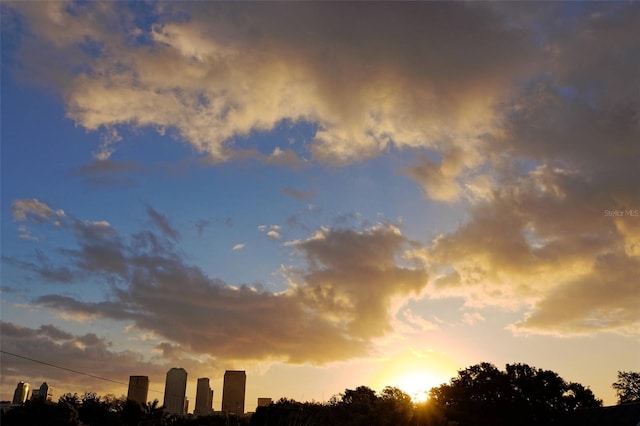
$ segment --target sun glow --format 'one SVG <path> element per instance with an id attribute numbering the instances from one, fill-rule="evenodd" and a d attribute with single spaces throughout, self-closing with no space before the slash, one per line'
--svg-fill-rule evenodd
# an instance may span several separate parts
<path id="1" fill-rule="evenodd" d="M 433 378 L 428 373 L 422 372 L 413 372 L 400 376 L 396 381 L 395 386 L 408 394 L 411 398 L 413 402 L 418 403 L 426 401 L 428 398 L 428 393 L 432 386 Z"/>
<path id="2" fill-rule="evenodd" d="M 374 374 L 370 382 L 381 390 L 387 386 L 396 387 L 409 395 L 414 403 L 420 403 L 427 400 L 431 389 L 449 381 L 449 378 L 455 375 L 458 367 L 446 353 L 427 349 L 406 348 L 388 358 L 380 359 L 380 367 Z"/>

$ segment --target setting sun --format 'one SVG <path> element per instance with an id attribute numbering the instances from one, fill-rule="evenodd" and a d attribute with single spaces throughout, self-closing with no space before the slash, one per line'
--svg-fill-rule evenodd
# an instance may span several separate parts
<path id="1" fill-rule="evenodd" d="M 434 386 L 433 382 L 434 380 L 432 376 L 425 372 L 411 372 L 399 377 L 394 385 L 409 395 L 414 403 L 418 403 L 426 401 L 428 398 L 428 391 Z"/>
<path id="2" fill-rule="evenodd" d="M 427 350 L 419 350 L 411 348 L 397 354 L 391 358 L 387 358 L 371 380 L 381 389 L 386 386 L 396 387 L 409 395 L 414 403 L 426 402 L 430 389 L 448 381 L 448 378 L 455 374 L 456 369 L 451 360 L 445 354 Z"/>

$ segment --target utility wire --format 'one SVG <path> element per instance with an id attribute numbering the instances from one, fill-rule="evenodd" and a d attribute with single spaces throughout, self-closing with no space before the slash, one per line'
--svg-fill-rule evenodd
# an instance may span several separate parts
<path id="1" fill-rule="evenodd" d="M 126 383 L 98 376 L 68 368 L 56 365 L 24 356 L 16 354 L 2 350 L 0 350 L 0 353 L 6 354 L 12 356 L 30 361 L 41 364 L 60 369 L 74 373 L 79 374 L 98 379 L 114 383 L 128 386 L 128 384 Z"/>
<path id="2" fill-rule="evenodd" d="M 1 353 L 19 358 L 44 365 L 56 368 L 70 372 L 109 382 L 126 386 L 130 384 L 119 381 L 95 375 L 83 372 L 69 368 L 38 360 L 21 355 L 2 350 L 0 350 L 0 354 Z M 157 390 L 152 389 L 148 389 L 149 391 L 159 393 L 164 393 L 164 392 Z M 188 399 L 196 399 L 191 396 L 184 396 Z"/>

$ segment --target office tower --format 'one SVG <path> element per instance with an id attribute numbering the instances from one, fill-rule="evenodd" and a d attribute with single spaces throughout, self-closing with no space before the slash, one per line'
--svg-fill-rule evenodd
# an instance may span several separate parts
<path id="1" fill-rule="evenodd" d="M 222 411 L 224 412 L 240 414 L 244 414 L 245 398 L 246 376 L 245 371 L 227 370 L 225 373 L 224 378 L 222 402 Z"/>
<path id="2" fill-rule="evenodd" d="M 143 404 L 147 402 L 149 384 L 149 380 L 148 376 L 130 376 L 127 399 L 138 403 Z"/>
<path id="3" fill-rule="evenodd" d="M 164 399 L 164 403 L 165 409 L 168 413 L 181 415 L 186 414 L 185 407 L 186 401 L 185 397 L 187 380 L 187 372 L 182 368 L 172 368 L 167 372 Z"/>
<path id="4" fill-rule="evenodd" d="M 17 386 L 13 396 L 12 404 L 22 404 L 27 400 L 29 396 L 30 384 L 20 381 Z"/>
<path id="5" fill-rule="evenodd" d="M 263 397 L 259 397 L 257 401 L 257 407 L 261 407 L 270 405 L 272 402 L 272 398 Z"/>
<path id="6" fill-rule="evenodd" d="M 207 415 L 212 414 L 212 403 L 213 391 L 210 386 L 209 378 L 198 378 L 197 384 L 196 399 L 195 405 L 194 414 L 199 415 Z"/>
<path id="7" fill-rule="evenodd" d="M 31 399 L 39 399 L 37 398 L 43 399 L 49 401 L 51 401 L 53 397 L 53 392 L 54 388 L 49 386 L 47 382 L 43 382 L 39 389 L 34 389 L 32 393 Z"/>

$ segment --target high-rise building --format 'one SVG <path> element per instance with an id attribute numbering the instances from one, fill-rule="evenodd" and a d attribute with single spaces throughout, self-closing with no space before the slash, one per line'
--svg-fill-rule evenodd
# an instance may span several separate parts
<path id="1" fill-rule="evenodd" d="M 167 372 L 164 399 L 164 403 L 165 409 L 168 413 L 181 415 L 186 414 L 185 405 L 186 407 L 186 397 L 185 399 L 187 380 L 187 372 L 182 368 L 172 368 Z"/>
<path id="2" fill-rule="evenodd" d="M 272 402 L 272 398 L 264 397 L 259 397 L 257 401 L 257 407 L 261 407 L 270 405 Z"/>
<path id="3" fill-rule="evenodd" d="M 49 386 L 47 382 L 43 382 L 39 389 L 34 389 L 32 393 L 31 399 L 36 399 L 38 398 L 50 401 L 53 399 L 53 392 L 54 388 Z"/>
<path id="4" fill-rule="evenodd" d="M 210 386 L 209 378 L 198 378 L 197 385 L 196 396 L 196 400 L 195 405 L 194 414 L 199 415 L 207 415 L 212 414 L 212 407 L 213 391 Z"/>
<path id="5" fill-rule="evenodd" d="M 17 386 L 13 396 L 12 404 L 22 404 L 28 399 L 29 395 L 30 388 L 30 384 L 20 381 Z"/>
<path id="6" fill-rule="evenodd" d="M 149 380 L 148 376 L 130 376 L 127 399 L 138 403 L 143 404 L 147 402 L 148 393 L 149 385 Z"/>
<path id="7" fill-rule="evenodd" d="M 246 376 L 245 371 L 231 370 L 227 370 L 225 373 L 224 378 L 222 402 L 222 411 L 224 412 L 240 414 L 244 414 L 245 400 Z"/>

